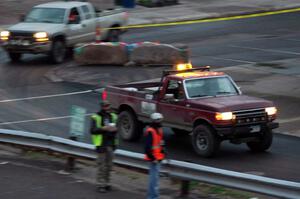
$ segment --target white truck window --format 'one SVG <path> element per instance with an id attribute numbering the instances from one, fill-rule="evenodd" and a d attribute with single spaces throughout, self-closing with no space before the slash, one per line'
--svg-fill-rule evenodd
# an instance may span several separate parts
<path id="1" fill-rule="evenodd" d="M 91 19 L 92 18 L 90 10 L 87 5 L 83 5 L 82 7 L 81 5 L 81 8 L 84 14 L 85 19 Z"/>
<path id="2" fill-rule="evenodd" d="M 77 8 L 75 7 L 71 9 L 70 12 L 68 19 L 70 25 L 71 24 L 79 24 L 81 20 L 80 17 L 80 15 Z"/>
<path id="3" fill-rule="evenodd" d="M 64 23 L 65 9 L 57 8 L 44 8 L 38 7 L 40 8 L 33 8 L 27 15 L 24 21 L 30 23 Z"/>

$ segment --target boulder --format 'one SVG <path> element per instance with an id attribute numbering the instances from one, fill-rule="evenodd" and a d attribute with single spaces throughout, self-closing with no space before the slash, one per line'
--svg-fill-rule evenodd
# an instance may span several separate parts
<path id="1" fill-rule="evenodd" d="M 189 50 L 187 46 L 183 44 L 170 45 L 168 44 L 162 44 L 149 42 L 145 42 L 134 47 L 131 51 L 129 56 L 129 60 L 137 65 L 173 65 L 179 63 L 186 63 L 190 62 L 189 57 Z"/>
<path id="2" fill-rule="evenodd" d="M 100 42 L 102 43 L 97 43 L 81 44 L 77 45 L 75 49 L 74 50 L 74 58 L 77 63 L 83 65 L 91 65 L 89 64 L 97 65 L 95 64 L 104 65 L 125 65 L 128 61 L 128 56 L 127 52 L 126 45 L 125 43 L 117 42 Z"/>

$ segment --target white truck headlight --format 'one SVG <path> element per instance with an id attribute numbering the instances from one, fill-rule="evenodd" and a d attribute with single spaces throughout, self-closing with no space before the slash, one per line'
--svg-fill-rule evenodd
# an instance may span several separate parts
<path id="1" fill-rule="evenodd" d="M 37 41 L 48 41 L 49 40 L 48 35 L 46 32 L 38 32 L 33 35 L 33 36 L 36 40 Z"/>
<path id="2" fill-rule="evenodd" d="M 231 120 L 235 119 L 235 114 L 234 116 L 232 112 L 225 112 L 219 113 L 220 112 L 216 113 L 215 118 L 217 120 Z"/>
<path id="3" fill-rule="evenodd" d="M 265 111 L 269 117 L 270 116 L 275 115 L 277 112 L 277 108 L 275 107 L 268 107 L 264 109 L 266 110 Z"/>
<path id="4" fill-rule="evenodd" d="M 8 40 L 9 36 L 10 36 L 10 32 L 8 31 L 1 31 L 0 34 L 0 39 L 5 41 Z"/>

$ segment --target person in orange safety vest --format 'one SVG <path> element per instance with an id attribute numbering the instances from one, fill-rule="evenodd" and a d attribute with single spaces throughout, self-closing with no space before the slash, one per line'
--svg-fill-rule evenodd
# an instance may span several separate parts
<path id="1" fill-rule="evenodd" d="M 144 159 L 150 162 L 149 175 L 149 184 L 147 196 L 147 199 L 158 199 L 159 197 L 159 181 L 160 163 L 165 157 L 164 151 L 164 147 L 163 132 L 161 123 L 163 119 L 163 118 L 162 114 L 158 113 L 152 113 L 150 116 L 152 122 L 146 130 L 145 137 L 146 135 L 145 152 L 145 157 Z"/>

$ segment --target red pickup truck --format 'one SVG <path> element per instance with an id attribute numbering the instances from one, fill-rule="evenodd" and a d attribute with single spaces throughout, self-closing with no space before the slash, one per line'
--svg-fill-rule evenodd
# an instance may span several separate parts
<path id="1" fill-rule="evenodd" d="M 160 81 L 151 81 L 111 86 L 107 87 L 104 92 L 106 99 L 110 101 L 113 108 L 119 112 L 119 118 L 118 127 L 120 135 L 122 139 L 132 141 L 138 139 L 142 133 L 146 123 L 150 121 L 149 115 L 154 112 L 161 112 L 164 117 L 163 126 L 172 128 L 175 134 L 191 133 L 191 142 L 196 153 L 205 157 L 209 157 L 216 154 L 222 141 L 228 140 L 235 144 L 246 143 L 250 150 L 256 152 L 266 151 L 272 145 L 272 129 L 279 127 L 278 123 L 273 121 L 276 119 L 277 110 L 273 103 L 263 99 L 243 95 L 240 90 L 231 77 L 221 72 L 214 72 L 209 70 L 209 67 L 190 69 L 179 71 L 164 71 L 163 75 Z"/>

